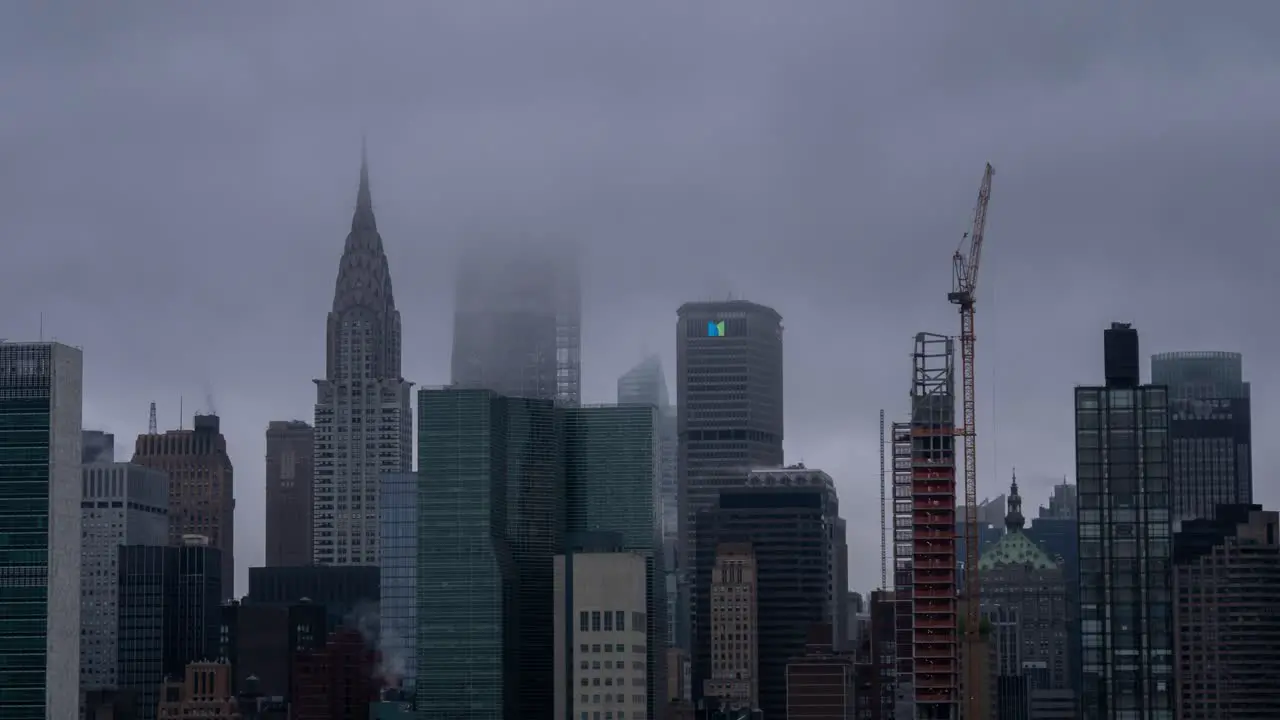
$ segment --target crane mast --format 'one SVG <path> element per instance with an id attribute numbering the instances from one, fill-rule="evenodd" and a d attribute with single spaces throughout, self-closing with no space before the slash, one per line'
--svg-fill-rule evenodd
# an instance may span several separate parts
<path id="1" fill-rule="evenodd" d="M 979 551 L 977 507 L 975 355 L 976 338 L 974 324 L 976 289 L 989 200 L 994 169 L 989 162 L 985 168 L 970 232 L 963 238 L 953 257 L 953 285 L 947 299 L 959 308 L 961 330 L 960 335 L 962 387 L 962 426 L 955 434 L 964 440 L 964 487 L 966 514 L 964 525 L 965 551 L 964 581 L 965 607 L 964 642 L 965 652 L 965 719 L 978 720 L 979 706 L 976 689 L 982 686 L 978 677 L 980 664 L 974 661 L 978 647 L 980 624 L 980 582 L 978 566 Z"/>

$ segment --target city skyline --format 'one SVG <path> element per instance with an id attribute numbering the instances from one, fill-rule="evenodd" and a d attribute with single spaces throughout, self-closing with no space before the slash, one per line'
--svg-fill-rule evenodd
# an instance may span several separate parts
<path id="1" fill-rule="evenodd" d="M 476 56 L 436 23 L 414 23 L 379 8 L 322 10 L 290 27 L 277 18 L 233 17 L 248 48 L 280 47 L 282 57 L 321 57 L 352 26 L 383 37 L 381 56 L 301 68 L 281 59 L 275 74 L 241 75 L 237 43 L 209 40 L 208 52 L 177 78 L 161 45 L 112 56 L 118 26 L 105 18 L 83 45 L 99 70 L 90 73 L 51 38 L 67 31 L 50 18 L 18 17 L 40 46 L 17 73 L 12 161 L 0 170 L 0 232 L 25 241 L 18 261 L 0 267 L 0 303 L 11 313 L 1 334 L 15 341 L 54 337 L 85 349 L 85 426 L 115 432 L 120 453 L 146 428 L 148 402 L 158 402 L 161 430 L 190 426 L 192 411 L 217 408 L 236 468 L 239 588 L 247 566 L 262 564 L 264 430 L 269 419 L 311 419 L 311 378 L 323 375 L 320 309 L 329 303 L 343 224 L 349 220 L 359 133 L 367 125 L 379 189 L 378 204 L 405 324 L 404 375 L 420 384 L 446 383 L 453 246 L 477 222 L 572 236 L 591 246 L 584 266 L 583 402 L 608 401 L 617 376 L 652 350 L 675 368 L 670 325 L 680 302 L 734 295 L 772 306 L 787 318 L 787 458 L 827 469 L 843 493 L 852 547 L 875 542 L 876 411 L 898 420 L 905 407 L 910 336 L 919 329 L 954 333 L 954 309 L 944 305 L 949 255 L 965 226 L 975 172 L 990 158 L 1011 181 L 997 189 L 979 317 L 980 496 L 999 494 L 1012 466 L 1032 507 L 1071 469 L 1071 387 L 1096 379 L 1097 328 L 1113 318 L 1134 322 L 1148 351 L 1219 350 L 1244 353 L 1259 438 L 1277 424 L 1280 392 L 1260 371 L 1280 347 L 1255 327 L 1273 292 L 1259 274 L 1276 251 L 1256 244 L 1275 233 L 1265 211 L 1275 160 L 1257 134 L 1280 114 L 1246 90 L 1276 66 L 1271 49 L 1248 49 L 1269 18 L 1211 20 L 1239 53 L 1184 57 L 1213 87 L 1195 85 L 1166 61 L 1166 42 L 1202 48 L 1206 35 L 1175 22 L 1157 43 L 1125 17 L 1074 53 L 1064 74 L 1050 57 L 1025 48 L 1019 78 L 973 71 L 974 94 L 945 93 L 961 70 L 954 53 L 937 54 L 981 21 L 1035 38 L 1056 38 L 1046 17 L 944 16 L 920 43 L 848 42 L 847 28 L 920 21 L 901 8 L 866 24 L 854 10 L 815 10 L 813 17 L 778 17 L 763 46 L 750 16 L 683 24 L 660 8 L 620 10 L 623 20 L 579 17 L 576 33 L 627 51 L 598 56 L 582 45 L 569 57 L 537 31 L 522 34 L 527 68 L 475 67 L 465 79 L 439 70 Z M 585 65 L 628 74 L 632 30 L 679 25 L 665 58 L 644 71 L 658 89 L 595 111 L 617 93 L 593 72 L 529 86 L 539 102 L 485 99 Z M 136 30 L 191 47 L 204 41 L 187 22 L 216 20 L 201 10 L 186 20 L 160 10 Z M 81 97 L 84 112 L 48 120 L 55 107 L 35 87 L 50 76 Z M 435 67 L 424 101 L 403 101 L 403 67 Z M 150 111 L 111 104 L 132 88 L 175 97 L 173 106 Z M 192 79 L 239 78 L 214 101 L 184 91 Z M 848 75 L 865 53 L 901 73 L 886 79 Z M 875 560 L 855 556 L 851 585 L 865 589 L 877 583 Z M 484 20 L 482 10 L 441 10 L 463 31 Z M 1121 95 L 1140 99 L 1134 115 L 1103 112 Z M 1273 508 L 1280 496 L 1260 482 L 1255 501 Z M 1259 469 L 1277 459 L 1261 446 L 1253 452 Z M 1061 12 L 1087 24 L 1088 4 Z M 967 61 L 989 70 L 993 57 L 980 52 Z M 431 25 L 410 40 L 399 27 Z M 1015 104 L 1007 83 L 1032 94 Z"/>

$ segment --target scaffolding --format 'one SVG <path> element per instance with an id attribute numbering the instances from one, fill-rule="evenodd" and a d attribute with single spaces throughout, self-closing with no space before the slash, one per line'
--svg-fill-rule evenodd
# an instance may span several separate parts
<path id="1" fill-rule="evenodd" d="M 948 336 L 921 332 L 915 336 L 911 398 L 911 423 L 894 425 L 895 511 L 895 534 L 900 524 L 910 532 L 910 561 L 901 563 L 905 580 L 909 579 L 908 607 L 900 607 L 900 673 L 904 649 L 908 653 L 914 711 L 915 720 L 954 720 L 959 717 L 960 668 L 956 539 L 956 506 L 954 340 Z"/>

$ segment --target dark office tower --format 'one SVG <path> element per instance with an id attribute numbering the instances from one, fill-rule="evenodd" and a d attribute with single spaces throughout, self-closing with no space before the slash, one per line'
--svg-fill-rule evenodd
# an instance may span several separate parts
<path id="1" fill-rule="evenodd" d="M 554 555 L 559 548 L 564 521 L 563 456 L 556 409 L 551 399 L 507 398 L 486 390 L 446 388 L 419 392 L 419 462 L 417 606 L 417 711 L 422 717 L 497 720 L 505 718 L 550 719 L 554 703 L 553 628 Z"/>
<path id="2" fill-rule="evenodd" d="M 983 606 L 1014 612 L 1021 630 L 1017 636 L 1017 663 L 997 663 L 996 669 L 1003 675 L 1025 676 L 1025 692 L 1039 689 L 1066 689 L 1069 685 L 1066 585 L 1063 569 L 1024 533 L 1025 520 L 1021 512 L 1021 498 L 1015 476 L 1011 486 L 1004 535 L 995 545 L 984 551 L 979 562 Z M 1009 639 L 1007 634 L 996 639 L 999 648 L 1001 639 Z M 1018 700 L 1026 706 L 1025 693 Z M 1001 714 L 1006 711 L 997 705 Z"/>
<path id="3" fill-rule="evenodd" d="M 683 584 L 678 641 L 687 646 L 693 631 L 685 626 L 692 614 L 687 607 L 692 557 L 696 543 L 694 521 L 697 511 L 714 506 L 719 488 L 743 486 L 749 469 L 783 465 L 783 346 L 781 316 L 773 309 L 743 300 L 686 303 L 679 308 L 677 330 L 677 476 L 681 567 L 689 569 L 682 576 Z"/>
<path id="4" fill-rule="evenodd" d="M 1243 379 L 1241 354 L 1227 352 L 1173 352 L 1153 355 L 1151 363 L 1151 383 L 1168 387 L 1170 412 L 1169 438 L 1171 445 L 1171 493 L 1174 524 L 1194 519 L 1212 519 L 1219 504 L 1250 504 L 1253 500 L 1252 481 L 1250 384 Z"/>
<path id="5" fill-rule="evenodd" d="M 667 601 L 663 569 L 658 477 L 660 464 L 656 409 L 646 404 L 573 408 L 562 410 L 566 509 L 564 514 L 566 537 L 600 532 L 613 533 L 620 537 L 618 550 L 640 555 L 646 562 L 646 637 L 647 717 L 656 717 L 666 697 Z"/>
<path id="6" fill-rule="evenodd" d="M 506 396 L 555 400 L 558 405 L 572 407 L 580 403 L 580 290 L 576 254 L 572 245 L 533 240 L 483 243 L 470 248 L 462 258 L 457 272 L 452 357 L 452 382 L 458 387 L 487 389 Z"/>
<path id="7" fill-rule="evenodd" d="M 388 687 L 397 688 L 412 696 L 416 675 L 417 548 L 418 544 L 417 519 L 418 477 L 415 472 L 384 475 L 380 497 L 380 544 L 381 550 L 379 619 L 378 628 L 382 670 Z"/>
<path id="8" fill-rule="evenodd" d="M 80 608 L 80 553 L 82 361 L 81 350 L 56 343 L 13 343 L 0 340 L 0 534 L 5 539 L 0 549 L 0 718 L 19 720 L 76 717 L 79 700 Z"/>
<path id="9" fill-rule="evenodd" d="M 304 600 L 290 604 L 273 604 L 230 601 L 221 607 L 219 656 L 233 666 L 233 688 L 239 692 L 255 689 L 267 696 L 290 697 L 293 667 L 297 651 L 322 649 L 331 627 L 325 605 Z"/>
<path id="10" fill-rule="evenodd" d="M 377 605 L 380 597 L 380 571 L 378 566 L 335 566 L 311 565 L 295 567 L 257 567 L 249 569 L 249 585 L 247 601 L 256 604 L 292 604 L 304 600 L 325 606 L 331 625 L 358 623 L 360 614 Z"/>
<path id="11" fill-rule="evenodd" d="M 1169 479 L 1169 407 L 1166 387 L 1138 384 L 1136 374 L 1137 336 L 1132 327 L 1116 323 L 1105 335 L 1108 385 L 1076 387 L 1074 394 L 1078 493 L 1079 569 L 1083 720 L 1172 720 L 1174 712 Z"/>
<path id="12" fill-rule="evenodd" d="M 758 691 L 759 704 L 765 718 L 786 718 L 787 704 L 786 666 L 789 659 L 804 653 L 810 629 L 816 624 L 828 622 L 832 581 L 830 564 L 832 520 L 837 515 L 830 505 L 834 493 L 822 486 L 727 487 L 720 492 L 718 506 L 701 511 L 697 517 L 697 541 L 693 605 L 698 616 L 694 641 L 693 693 L 699 698 L 711 671 L 711 585 L 717 551 L 722 543 L 749 542 L 755 555 L 757 571 L 756 588 L 759 686 Z"/>
<path id="13" fill-rule="evenodd" d="M 1273 720 L 1280 717 L 1280 688 L 1274 675 L 1280 663 L 1280 615 L 1276 610 L 1276 598 L 1280 596 L 1280 514 L 1257 505 L 1221 505 L 1213 519 L 1188 520 L 1174 537 L 1175 589 L 1175 645 L 1177 652 L 1178 717 L 1182 720 Z"/>
<path id="14" fill-rule="evenodd" d="M 362 158 L 356 206 L 339 265 L 332 306 L 327 318 L 325 378 L 316 380 L 317 397 L 315 408 L 312 555 L 314 563 L 337 565 L 376 565 L 378 561 L 378 494 L 382 474 L 412 470 L 412 416 L 410 406 L 410 385 L 401 375 L 401 319 L 395 305 L 388 260 L 376 224 L 372 204 L 367 162 Z"/>
<path id="15" fill-rule="evenodd" d="M 109 463 L 114 462 L 114 435 L 102 431 L 88 430 L 82 432 L 82 464 L 99 463 Z"/>
<path id="16" fill-rule="evenodd" d="M 314 439 L 313 429 L 304 421 L 271 421 L 266 432 L 266 566 L 298 566 L 310 564 L 312 560 L 313 465 Z"/>
<path id="17" fill-rule="evenodd" d="M 169 477 L 169 545 L 182 546 L 186 535 L 205 536 L 213 546 L 219 549 L 222 566 L 220 585 L 227 598 L 234 597 L 234 513 L 235 507 L 233 466 L 228 454 L 226 441 L 220 430 L 219 416 L 196 414 L 193 429 L 167 431 L 163 434 L 137 436 L 132 463 L 162 471 Z"/>
<path id="18" fill-rule="evenodd" d="M 179 547 L 165 546 L 126 545 L 119 547 L 118 686 L 134 694 L 138 720 L 156 719 L 160 687 L 166 677 L 181 678 L 188 663 L 209 659 L 218 656 L 222 592 L 221 552 L 213 546 L 193 544 Z"/>

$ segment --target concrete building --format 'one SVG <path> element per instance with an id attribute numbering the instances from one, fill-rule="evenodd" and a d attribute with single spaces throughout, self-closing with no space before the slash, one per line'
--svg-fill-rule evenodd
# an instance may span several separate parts
<path id="1" fill-rule="evenodd" d="M 380 569 L 375 566 L 336 566 L 311 565 L 298 567 L 272 567 L 250 568 L 247 601 L 256 604 L 293 604 L 305 600 L 325 607 L 331 625 L 358 622 L 360 614 L 372 615 L 380 600 Z"/>
<path id="2" fill-rule="evenodd" d="M 310 425 L 301 421 L 270 421 L 266 433 L 266 545 L 265 560 L 267 566 L 298 566 L 310 564 L 312 560 L 313 534 L 314 432 Z"/>
<path id="3" fill-rule="evenodd" d="M 13 619 L 0 630 L 0 717 L 27 720 L 75 717 L 78 711 L 80 670 L 81 485 L 82 351 L 59 343 L 19 343 L 0 341 L 0 494 L 0 525 L 7 539 L 0 555 L 0 584 L 12 589 L 0 598 L 0 618 Z"/>
<path id="4" fill-rule="evenodd" d="M 718 548 L 724 542 L 749 542 L 753 549 L 757 570 L 757 648 L 759 675 L 758 689 L 759 707 L 765 717 L 786 717 L 786 664 L 791 658 L 803 654 L 813 625 L 830 622 L 831 592 L 831 519 L 838 516 L 831 490 L 820 485 L 776 486 L 728 488 L 721 491 L 717 507 L 699 512 L 697 530 L 697 558 L 693 606 L 699 616 L 694 626 L 698 632 L 694 640 L 694 692 L 700 696 L 712 672 L 712 581 Z"/>
<path id="5" fill-rule="evenodd" d="M 1274 608 L 1280 593 L 1280 512 L 1264 511 L 1260 505 L 1220 505 L 1213 519 L 1186 520 L 1174 538 L 1175 606 L 1174 626 L 1179 720 L 1270 720 L 1280 717 L 1280 687 L 1275 678 L 1276 667 L 1280 667 L 1280 617 Z"/>
<path id="6" fill-rule="evenodd" d="M 870 631 L 867 637 L 865 649 L 859 648 L 858 652 L 864 657 L 869 669 L 867 673 L 867 701 L 863 706 L 866 710 L 865 717 L 859 720 L 893 720 L 896 701 L 896 633 L 895 626 L 897 606 L 895 591 L 882 590 L 871 592 L 869 604 Z"/>
<path id="7" fill-rule="evenodd" d="M 503 396 L 554 400 L 558 406 L 573 407 L 580 403 L 580 379 L 581 303 L 576 246 L 551 240 L 522 238 L 504 241 L 489 240 L 471 244 L 464 252 L 457 270 L 451 370 L 454 387 L 491 390 Z"/>
<path id="8" fill-rule="evenodd" d="M 1029 720 L 1078 720 L 1078 698 L 1074 690 L 1034 690 L 1029 695 Z"/>
<path id="9" fill-rule="evenodd" d="M 721 543 L 716 551 L 710 586 L 710 676 L 704 681 L 703 698 L 716 699 L 717 707 L 750 710 L 759 708 L 758 685 L 759 671 L 757 609 L 757 570 L 754 553 L 749 543 Z"/>
<path id="10" fill-rule="evenodd" d="M 339 265 L 333 301 L 326 328 L 326 369 L 324 378 L 316 380 L 314 439 L 312 560 L 319 565 L 378 565 L 378 494 L 381 475 L 411 471 L 413 434 L 409 384 L 401 375 L 401 317 L 395 305 L 389 265 L 373 212 L 367 162 L 362 158 L 356 207 Z"/>
<path id="11" fill-rule="evenodd" d="M 960 695 L 959 562 L 956 539 L 957 486 L 955 429 L 954 342 L 950 337 L 921 332 L 915 336 L 910 401 L 911 422 L 892 424 L 894 585 L 897 604 L 895 653 L 897 657 L 895 717 L 900 718 L 943 718 L 952 720 L 958 716 Z"/>
<path id="12" fill-rule="evenodd" d="M 291 697 L 294 665 L 298 650 L 317 650 L 323 648 L 332 627 L 327 610 L 323 605 L 304 600 L 299 602 L 260 604 L 232 601 L 223 605 L 220 612 L 220 645 L 217 657 L 226 660 L 233 668 L 232 687 L 237 693 L 286 698 Z"/>
<path id="13" fill-rule="evenodd" d="M 413 473 L 383 475 L 380 496 L 380 544 L 381 550 L 380 581 L 379 634 L 380 667 L 386 683 L 412 695 L 416 682 L 416 631 L 417 601 L 416 592 L 418 532 L 417 524 L 418 476 Z"/>
<path id="14" fill-rule="evenodd" d="M 431 489 L 418 505 L 417 707 L 423 717 L 546 718 L 552 711 L 554 691 L 553 632 L 553 557 L 561 547 L 565 518 L 564 456 L 557 410 L 552 400 L 504 397 L 485 389 L 425 389 L 419 392 L 419 471 L 422 487 Z M 630 507 L 619 497 L 614 512 Z"/>
<path id="15" fill-rule="evenodd" d="M 138 720 L 156 720 L 162 682 L 169 678 L 182 677 L 189 663 L 216 659 L 220 648 L 219 638 L 222 591 L 221 569 L 223 565 L 220 551 L 197 536 L 190 536 L 188 546 L 125 545 L 119 547 L 118 687 L 135 695 Z"/>
<path id="16" fill-rule="evenodd" d="M 836 651 L 831 643 L 833 628 L 819 624 L 811 632 L 805 653 L 790 660 L 786 668 L 787 695 L 786 720 L 856 720 L 856 678 L 854 658 L 851 654 Z"/>
<path id="17" fill-rule="evenodd" d="M 648 717 L 646 645 L 648 641 L 647 605 L 650 588 L 651 558 L 641 554 L 623 551 L 601 551 L 599 539 L 586 544 L 582 552 L 571 552 L 555 557 L 555 718 L 607 716 L 624 720 L 640 720 Z"/>
<path id="18" fill-rule="evenodd" d="M 696 615 L 688 609 L 696 539 L 695 517 L 699 511 L 714 507 L 719 489 L 743 486 L 748 468 L 782 467 L 784 426 L 783 387 L 783 330 L 781 316 L 772 308 L 742 300 L 687 303 L 679 308 L 677 327 L 677 480 L 682 563 L 681 622 Z M 694 631 L 678 626 L 678 642 L 687 647 Z"/>
<path id="19" fill-rule="evenodd" d="M 94 463 L 114 463 L 114 451 L 115 439 L 113 434 L 102 431 L 92 430 L 84 430 L 82 434 L 82 466 Z"/>
<path id="20" fill-rule="evenodd" d="M 162 472 L 137 465 L 109 461 L 84 465 L 82 470 L 81 537 L 81 590 L 80 675 L 82 692 L 116 687 L 118 646 L 117 637 L 119 578 L 118 554 L 121 545 L 165 545 L 168 541 L 168 477 Z"/>
<path id="21" fill-rule="evenodd" d="M 1174 713 L 1170 495 L 1168 394 L 1165 387 L 1140 384 L 1138 333 L 1129 325 L 1115 322 L 1104 334 L 1105 385 L 1075 388 L 1075 423 L 1078 491 L 1079 577 L 1082 648 L 1082 713 L 1084 720 L 1172 720 Z"/>
<path id="22" fill-rule="evenodd" d="M 1151 359 L 1151 383 L 1167 387 L 1169 407 L 1169 438 L 1171 511 L 1175 525 L 1190 519 L 1213 519 L 1216 507 L 1222 504 L 1250 504 L 1253 500 L 1251 440 L 1251 410 L 1250 383 L 1243 380 L 1242 354 L 1230 352 L 1167 352 L 1153 355 Z"/>
<path id="23" fill-rule="evenodd" d="M 196 414 L 192 429 L 169 430 L 162 434 L 144 434 L 137 437 L 132 463 L 163 472 L 169 478 L 169 545 L 182 546 L 184 535 L 206 536 L 218 551 L 223 565 L 220 576 L 221 590 L 226 593 L 225 599 L 235 596 L 234 527 L 234 471 L 218 416 Z"/>
<path id="24" fill-rule="evenodd" d="M 659 511 L 661 526 L 667 600 L 667 645 L 674 647 L 678 645 L 679 589 L 679 518 L 676 460 L 678 448 L 677 419 L 675 410 L 670 404 L 667 384 L 660 358 L 651 354 L 617 380 L 617 405 L 650 405 L 657 409 L 656 419 L 660 444 L 659 485 Z"/>
<path id="25" fill-rule="evenodd" d="M 1005 519 L 1005 535 L 982 555 L 979 563 L 983 607 L 998 614 L 1012 612 L 1014 635 L 1007 634 L 998 626 L 993 633 L 993 645 L 1002 649 L 1006 640 L 1014 641 L 1017 652 L 1004 653 L 996 667 L 998 674 L 1025 678 L 1026 690 L 1022 692 L 1019 702 L 1026 705 L 1026 692 L 1032 689 L 1065 689 L 1070 687 L 1070 667 L 1067 618 L 1066 581 L 1062 568 L 1024 533 L 1025 519 L 1021 511 L 1022 503 L 1015 474 L 1008 499 L 1008 513 Z M 998 702 L 995 709 L 1005 718 L 1004 710 Z M 1012 715 L 1010 720 L 1024 720 L 1020 716 Z"/>
<path id="26" fill-rule="evenodd" d="M 184 677 L 166 681 L 162 689 L 158 712 L 158 720 L 186 720 L 192 717 L 232 720 L 241 720 L 239 705 L 233 689 L 231 666 L 223 662 L 210 661 L 187 664 Z"/>

